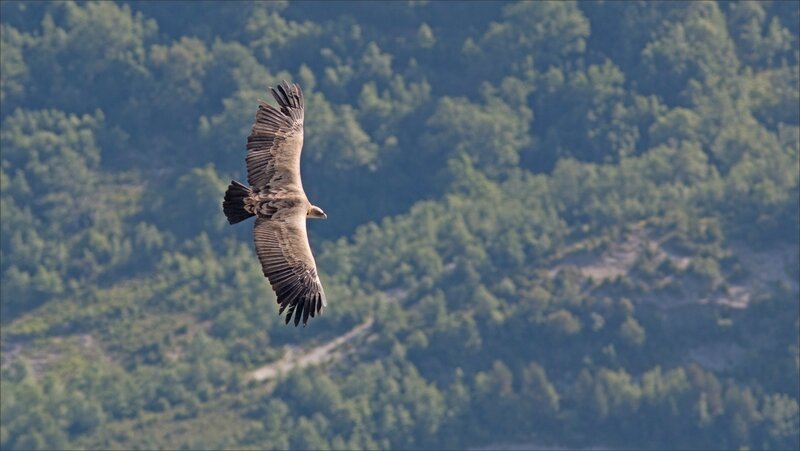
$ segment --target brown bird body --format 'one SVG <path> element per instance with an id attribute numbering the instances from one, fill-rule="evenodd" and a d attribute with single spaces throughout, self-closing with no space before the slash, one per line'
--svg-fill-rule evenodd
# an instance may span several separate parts
<path id="1" fill-rule="evenodd" d="M 304 109 L 302 92 L 297 84 L 290 85 L 284 80 L 278 87 L 269 89 L 280 107 L 275 107 L 261 101 L 251 133 L 248 137 L 246 161 L 249 187 L 233 180 L 226 193 L 222 209 L 232 225 L 255 215 L 254 235 L 255 249 L 263 271 L 276 294 L 281 313 L 287 311 L 285 320 L 288 325 L 293 316 L 295 325 L 307 323 L 308 318 L 320 313 L 327 302 L 307 237 L 306 218 L 327 218 L 323 211 L 309 202 L 303 189 L 300 173 L 300 158 L 303 142 L 303 129 Z"/>

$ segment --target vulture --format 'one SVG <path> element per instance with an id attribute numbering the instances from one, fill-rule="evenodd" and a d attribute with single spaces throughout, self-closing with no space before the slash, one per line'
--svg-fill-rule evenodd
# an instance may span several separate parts
<path id="1" fill-rule="evenodd" d="M 303 94 L 298 84 L 289 85 L 285 80 L 275 88 L 269 88 L 278 105 L 277 108 L 261 100 L 247 143 L 246 163 L 248 186 L 233 180 L 224 195 L 223 211 L 231 225 L 255 216 L 254 231 L 255 250 L 264 274 L 276 294 L 280 315 L 286 310 L 285 323 L 289 324 L 293 317 L 295 327 L 302 320 L 304 327 L 309 318 L 321 313 L 327 302 L 308 240 L 306 225 L 306 218 L 328 218 L 322 209 L 310 203 L 303 189 L 300 170 L 304 114 Z"/>

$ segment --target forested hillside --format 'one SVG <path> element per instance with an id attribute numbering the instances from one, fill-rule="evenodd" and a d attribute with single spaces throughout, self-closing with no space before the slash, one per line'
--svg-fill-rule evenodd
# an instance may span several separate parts
<path id="1" fill-rule="evenodd" d="M 797 449 L 800 445 L 800 259 L 800 41 L 800 5 L 796 2 L 265 2 L 1 2 L 0 295 L 2 366 L 0 448 L 466 449 L 504 446 Z M 245 180 L 245 145 L 258 103 L 282 79 L 301 83 L 306 101 L 303 183 L 310 200 L 327 211 L 328 221 L 309 221 L 309 233 L 330 306 L 305 328 L 286 327 L 253 251 L 250 224 L 227 226 L 220 204 L 229 180 Z"/>

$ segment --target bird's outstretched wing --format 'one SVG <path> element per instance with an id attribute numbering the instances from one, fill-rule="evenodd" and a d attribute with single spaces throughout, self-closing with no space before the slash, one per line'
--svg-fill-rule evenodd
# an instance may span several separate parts
<path id="1" fill-rule="evenodd" d="M 259 192 L 271 192 L 277 194 L 285 194 L 303 191 L 300 175 L 300 158 L 303 141 L 303 123 L 304 117 L 303 94 L 298 84 L 289 85 L 285 80 L 275 88 L 270 88 L 272 94 L 278 104 L 278 108 L 261 101 L 251 133 L 248 137 L 246 162 L 249 185 Z"/>
<path id="2" fill-rule="evenodd" d="M 255 248 L 263 270 L 277 296 L 277 301 L 280 306 L 279 314 L 288 308 L 285 319 L 287 325 L 294 315 L 294 323 L 296 327 L 302 319 L 304 326 L 310 317 L 317 315 L 327 303 L 308 240 L 306 229 L 306 211 L 302 208 L 279 209 L 270 220 L 262 217 L 257 218 L 254 228 Z"/>

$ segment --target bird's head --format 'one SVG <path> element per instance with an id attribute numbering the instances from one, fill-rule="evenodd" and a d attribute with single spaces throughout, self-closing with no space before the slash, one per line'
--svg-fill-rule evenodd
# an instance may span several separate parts
<path id="1" fill-rule="evenodd" d="M 307 214 L 307 218 L 327 219 L 327 216 L 321 208 L 312 205 L 308 210 Z"/>

